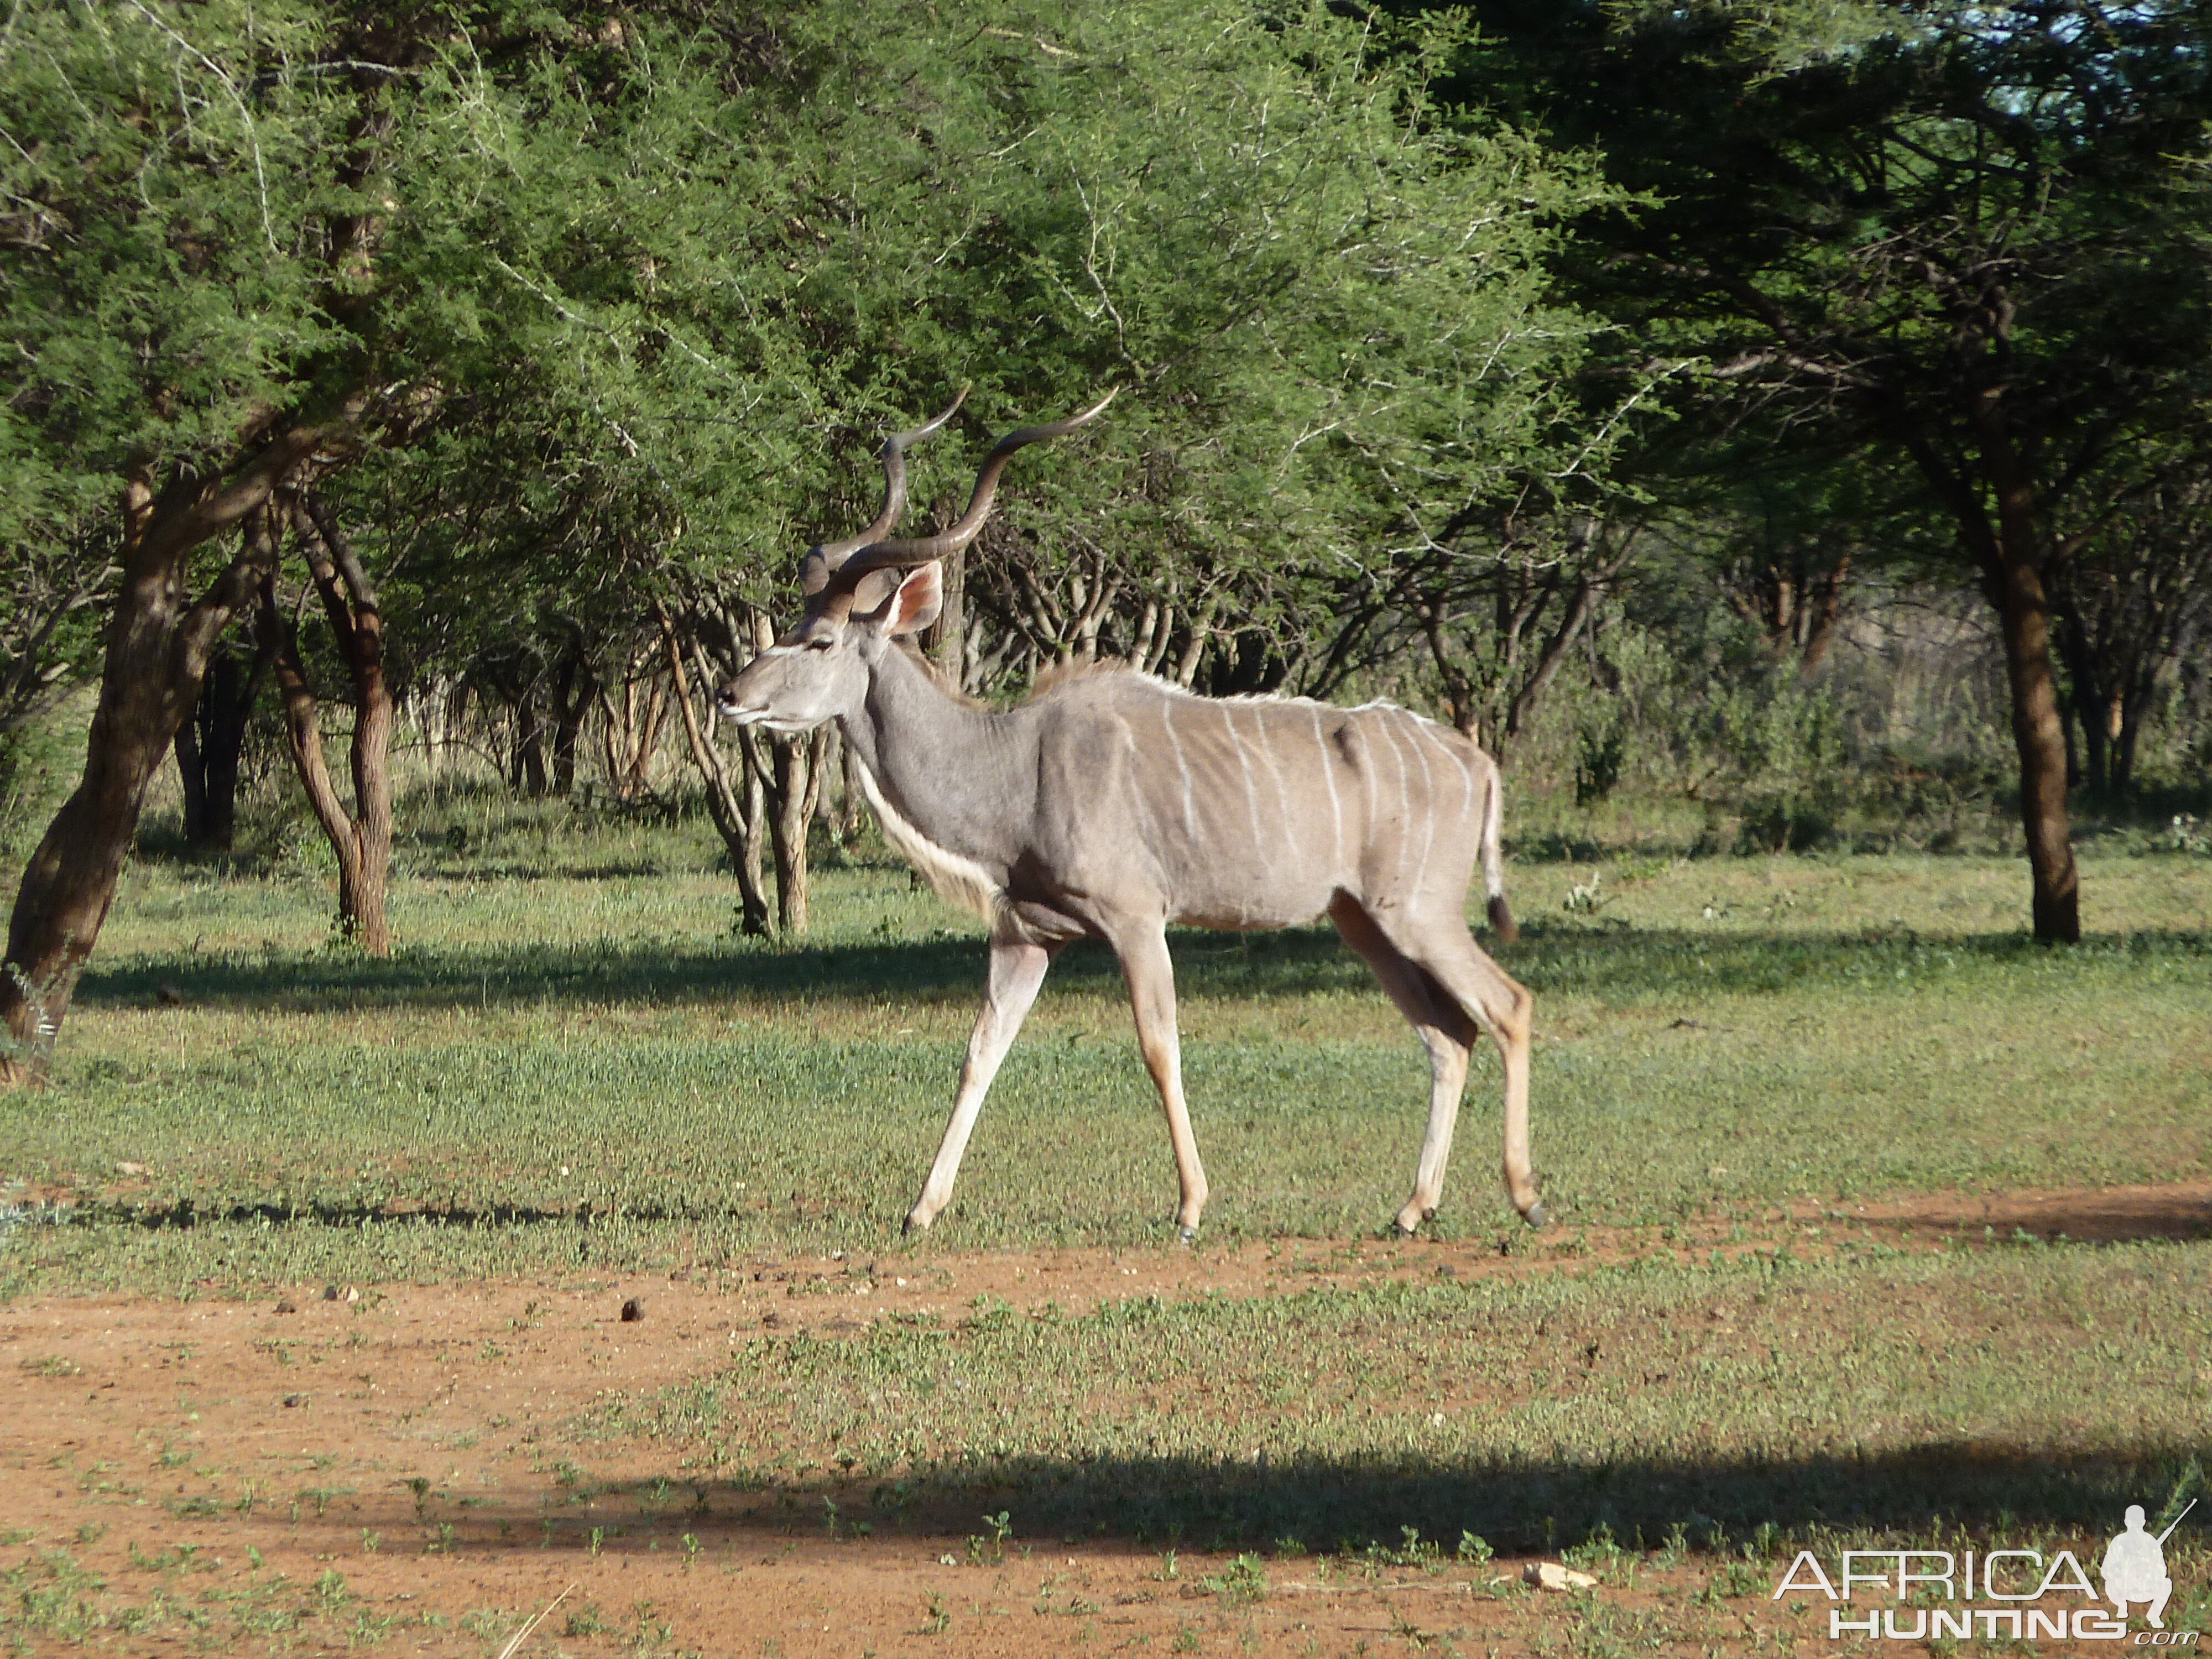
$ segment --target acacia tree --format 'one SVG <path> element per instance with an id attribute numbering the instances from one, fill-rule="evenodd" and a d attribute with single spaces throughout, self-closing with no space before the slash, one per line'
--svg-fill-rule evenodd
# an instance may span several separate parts
<path id="1" fill-rule="evenodd" d="M 2124 795 L 2133 780 L 2141 736 L 2165 670 L 2190 659 L 2212 632 L 2212 447 L 2197 441 L 2145 447 L 2120 455 L 2081 503 L 2090 510 L 2060 538 L 2053 574 L 2057 646 L 2066 672 L 2069 743 L 2078 727 L 2084 761 L 2081 775 L 2100 798 Z"/>
<path id="2" fill-rule="evenodd" d="M 1407 596 L 1457 727 L 1504 758 L 1524 731 L 1569 656 L 1595 623 L 1601 605 L 1623 577 L 1645 527 L 1632 511 L 1607 517 L 1581 512 L 1508 530 L 1496 552 L 1479 562 L 1463 558 L 1418 562 L 1401 576 Z"/>
<path id="3" fill-rule="evenodd" d="M 14 16 L 0 40 L 0 119 L 12 141 L 0 161 L 0 185 L 9 203 L 0 326 L 10 345 L 6 403 L 17 468 L 61 481 L 79 502 L 107 495 L 114 533 L 99 536 L 121 566 L 84 776 L 30 859 L 11 918 L 0 1006 L 10 1042 L 0 1079 L 18 1079 L 59 1023 L 106 910 L 148 782 L 197 696 L 210 651 L 275 555 L 264 512 L 273 491 L 349 447 L 368 399 L 353 386 L 307 368 L 335 344 L 331 319 L 315 305 L 310 264 L 290 252 L 321 217 L 294 168 L 328 136 L 337 103 L 318 85 L 277 89 L 256 109 L 244 96 L 258 51 L 313 57 L 314 33 L 298 10 L 267 9 L 255 46 L 240 14 L 209 15 L 198 46 L 157 9 L 40 9 Z M 243 526 L 235 554 L 195 557 L 215 538 Z"/>
<path id="4" fill-rule="evenodd" d="M 433 355 L 449 336 L 419 325 L 426 295 L 449 308 L 459 266 L 434 243 L 392 234 L 432 172 L 454 167 L 436 125 L 404 118 L 404 110 L 481 99 L 482 43 L 527 44 L 507 19 L 356 13 L 310 0 L 202 5 L 138 0 L 129 5 L 20 9 L 0 32 L 0 336 L 9 343 L 0 386 L 9 471 L 79 511 L 109 502 L 84 548 L 120 567 L 105 615 L 104 658 L 83 777 L 29 860 L 11 914 L 0 1001 L 8 1041 L 0 1081 L 21 1080 L 53 1036 L 100 931 L 151 778 L 196 700 L 215 643 L 257 592 L 278 555 L 270 505 L 353 460 L 370 441 L 400 442 L 432 416 L 455 365 Z M 476 304 L 473 330 L 482 338 L 488 307 Z"/>
<path id="5" fill-rule="evenodd" d="M 755 629 L 781 611 L 801 550 L 869 519 L 877 439 L 973 386 L 960 425 L 916 456 L 915 499 L 951 508 L 994 433 L 1121 384 L 1129 390 L 1076 467 L 1034 467 L 1013 480 L 992 532 L 965 562 L 933 647 L 948 673 L 974 692 L 1020 684 L 1054 659 L 1115 652 L 1215 689 L 1259 689 L 1298 672 L 1306 620 L 1412 520 L 1480 494 L 1556 437 L 1554 386 L 1586 325 L 1547 300 L 1541 258 L 1594 185 L 1511 132 L 1455 133 L 1435 121 L 1419 64 L 1374 64 L 1360 29 L 1316 8 L 1267 23 L 1239 9 L 1133 4 L 1094 18 L 1021 4 L 975 4 L 954 18 L 889 4 L 794 9 L 744 41 L 628 21 L 623 98 L 581 138 L 554 107 L 496 140 L 533 177 L 574 172 L 578 216 L 550 236 L 492 193 L 454 199 L 447 234 L 499 261 L 520 301 L 498 397 L 480 399 L 484 463 L 507 480 L 492 568 L 611 569 L 634 606 L 664 603 L 691 679 L 695 644 L 743 656 L 760 642 L 702 624 L 702 595 Z M 804 824 L 819 783 L 808 747 L 771 740 L 758 758 L 782 889 L 804 881 Z M 607 175 L 671 165 L 681 187 L 612 189 Z M 744 828 L 744 793 L 702 775 L 736 834 Z"/>
<path id="6" fill-rule="evenodd" d="M 1805 430 L 1905 458 L 1955 538 L 1949 576 L 1986 599 L 2003 641 L 2037 938 L 2079 938 L 2078 881 L 2068 833 L 2065 746 L 2051 648 L 2055 525 L 2109 457 L 2174 425 L 2202 398 L 2212 340 L 2212 289 L 2197 229 L 2212 25 L 2202 6 L 2041 0 L 2010 6 L 1871 4 L 1820 12 L 1822 27 L 1846 20 L 1840 43 L 1810 41 L 1786 9 L 1613 7 L 1583 4 L 1480 6 L 1487 32 L 1468 80 L 1505 106 L 1540 112 L 1560 137 L 1602 149 L 1609 173 L 1643 204 L 1586 222 L 1579 292 L 1620 321 L 1635 354 L 1704 361 L 1703 400 L 1682 406 L 1722 422 Z"/>
<path id="7" fill-rule="evenodd" d="M 187 845 L 198 851 L 228 854 L 234 847 L 240 768 L 252 710 L 268 665 L 267 655 L 258 649 L 248 658 L 228 644 L 218 644 L 210 659 L 194 707 L 178 728 L 173 744 L 182 789 L 183 829 Z"/>
<path id="8" fill-rule="evenodd" d="M 354 713 L 349 767 L 355 803 L 348 808 L 333 784 L 323 750 L 315 693 L 301 653 L 297 627 L 280 603 L 273 567 L 261 579 L 255 622 L 262 657 L 272 665 L 285 714 L 286 748 L 318 822 L 331 845 L 339 870 L 337 923 L 367 955 L 381 957 L 392 951 L 386 901 L 393 828 L 389 755 L 394 705 L 387 677 L 382 604 L 360 557 L 326 503 L 307 494 L 284 501 L 279 508 L 299 548 L 326 619 L 335 654 L 346 672 Z"/>
<path id="9" fill-rule="evenodd" d="M 975 0 L 950 16 L 884 0 L 747 13 L 648 5 L 588 22 L 492 3 L 429 14 L 300 0 L 133 0 L 128 7 L 26 8 L 0 33 L 0 186 L 6 188 L 4 451 L 112 503 L 119 579 L 86 781 L 30 865 L 15 909 L 0 1011 L 21 1046 L 52 1032 L 97 933 L 151 773 L 197 697 L 211 644 L 274 568 L 276 501 L 320 487 L 379 570 L 406 541 L 425 656 L 449 664 L 553 639 L 556 618 L 599 616 L 664 659 L 649 605 L 708 592 L 771 613 L 805 545 L 852 521 L 874 434 L 973 382 L 966 428 L 924 460 L 921 501 L 957 490 L 991 433 L 1120 383 L 1132 391 L 1080 469 L 1033 469 L 1006 505 L 1008 582 L 1047 623 L 1031 652 L 1001 651 L 986 596 L 959 647 L 1022 675 L 1049 651 L 1133 650 L 1217 688 L 1273 683 L 1296 670 L 1297 622 L 1396 530 L 1526 463 L 1583 324 L 1549 301 L 1541 264 L 1562 215 L 1594 197 L 1588 173 L 1506 130 L 1456 131 L 1434 118 L 1425 52 L 1378 63 L 1367 30 L 1316 5 L 1273 16 L 1151 0 L 1077 15 L 1022 0 Z M 788 744 L 763 768 L 797 892 L 817 757 Z"/>

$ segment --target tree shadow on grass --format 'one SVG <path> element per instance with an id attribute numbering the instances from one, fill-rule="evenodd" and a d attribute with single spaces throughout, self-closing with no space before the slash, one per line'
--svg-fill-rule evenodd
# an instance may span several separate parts
<path id="1" fill-rule="evenodd" d="M 979 1517 L 1005 1513 L 1014 1540 L 1100 1539 L 1224 1552 L 1255 1547 L 1382 1553 L 1411 1565 L 1422 1548 L 1449 1554 L 1467 1532 L 1504 1554 L 1551 1553 L 1606 1536 L 1626 1547 L 1660 1548 L 1676 1533 L 1688 1547 L 1729 1553 L 1749 1543 L 1760 1554 L 1822 1530 L 1958 1547 L 1959 1528 L 1978 1541 L 2116 1533 L 2130 1503 L 2160 1515 L 2199 1487 L 2212 1443 L 2088 1453 L 1942 1442 L 1875 1455 L 1449 1464 L 1412 1455 L 1392 1462 L 1305 1460 L 1270 1467 L 1227 1446 L 1218 1462 L 1185 1458 L 975 1457 L 957 1466 L 927 1466 L 888 1476 L 789 1482 L 731 1481 L 691 1472 L 597 1488 L 596 1522 L 613 1538 L 599 1548 L 646 1547 L 642 1529 L 608 1525 L 609 1512 L 659 1505 L 662 1524 L 705 1539 L 868 1524 L 872 1533 L 957 1538 L 987 1531 Z M 493 1543 L 501 1506 L 542 1517 L 534 1492 L 454 1516 L 457 1530 L 475 1525 Z M 591 1521 L 548 1526 L 547 1544 L 583 1546 Z M 396 1502 L 389 1524 L 405 1524 Z"/>
<path id="2" fill-rule="evenodd" d="M 338 950 L 302 953 L 179 954 L 93 967 L 80 986 L 79 1000 L 113 1006 L 144 1006 L 180 996 L 185 1003 L 284 1009 L 489 1006 L 536 1004 L 707 1003 L 738 999 L 803 1001 L 970 1000 L 981 994 L 987 952 L 981 939 L 953 939 L 793 948 L 738 942 L 708 948 L 628 943 L 406 948 L 380 962 Z M 2212 933 L 2179 931 L 2097 937 L 2060 953 L 2016 933 L 1948 936 L 1544 927 L 1497 955 L 1535 992 L 1628 1000 L 1771 994 L 1814 987 L 1891 990 L 1929 985 L 1982 968 L 2111 969 L 2155 961 L 2212 966 Z M 1365 969 L 1326 927 L 1250 934 L 1176 932 L 1171 939 L 1181 992 L 1188 998 L 1284 998 L 1376 988 Z M 1103 945 L 1086 940 L 1054 965 L 1052 984 L 1119 991 L 1119 970 Z"/>
<path id="3" fill-rule="evenodd" d="M 1931 1195 L 1858 1206 L 1850 1223 L 1885 1232 L 1954 1233 L 1974 1242 L 1990 1236 L 2004 1245 L 2025 1240 L 2101 1244 L 2212 1240 L 2212 1183 L 2200 1182 L 2149 1187 Z M 0 1224 L 171 1231 L 243 1226 L 349 1230 L 394 1224 L 454 1230 L 566 1228 L 585 1231 L 615 1213 L 609 1204 L 544 1207 L 520 1203 L 463 1204 L 404 1198 L 372 1203 L 322 1199 L 212 1203 L 185 1197 L 75 1201 L 49 1212 L 27 1213 L 19 1206 L 0 1206 Z M 720 1199 L 623 1199 L 619 1217 L 629 1224 L 702 1225 L 754 1221 L 760 1206 Z M 826 1328 L 832 1334 L 857 1334 L 862 1325 L 830 1320 Z M 1601 1248 L 1611 1231 L 1601 1227 L 1594 1232 Z"/>

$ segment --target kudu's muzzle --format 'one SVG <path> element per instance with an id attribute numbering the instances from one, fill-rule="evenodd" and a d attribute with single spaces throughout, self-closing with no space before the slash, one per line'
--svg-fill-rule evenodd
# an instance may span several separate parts
<path id="1" fill-rule="evenodd" d="M 769 718 L 770 710 L 766 700 L 749 693 L 745 682 L 751 677 L 747 670 L 742 670 L 722 681 L 714 695 L 714 705 L 717 714 L 739 726 L 750 726 L 762 723 Z"/>

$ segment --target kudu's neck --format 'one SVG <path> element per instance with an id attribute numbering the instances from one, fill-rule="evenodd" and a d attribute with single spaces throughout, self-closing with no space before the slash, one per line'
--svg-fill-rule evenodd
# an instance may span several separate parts
<path id="1" fill-rule="evenodd" d="M 1024 744 L 1025 721 L 969 708 L 944 690 L 902 648 L 887 648 L 872 668 L 862 707 L 840 720 L 841 732 L 893 808 L 933 843 L 986 865 L 1007 863 L 1026 823 L 1034 793 L 1035 761 L 1033 744 Z"/>

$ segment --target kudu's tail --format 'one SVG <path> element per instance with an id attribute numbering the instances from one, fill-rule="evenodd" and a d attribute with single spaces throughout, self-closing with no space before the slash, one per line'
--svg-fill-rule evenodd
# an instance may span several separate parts
<path id="1" fill-rule="evenodd" d="M 1520 936 L 1504 896 L 1501 837 L 1503 788 L 1501 775 L 1494 762 L 1478 842 L 1486 891 L 1486 913 L 1492 931 L 1500 941 L 1511 943 Z"/>

